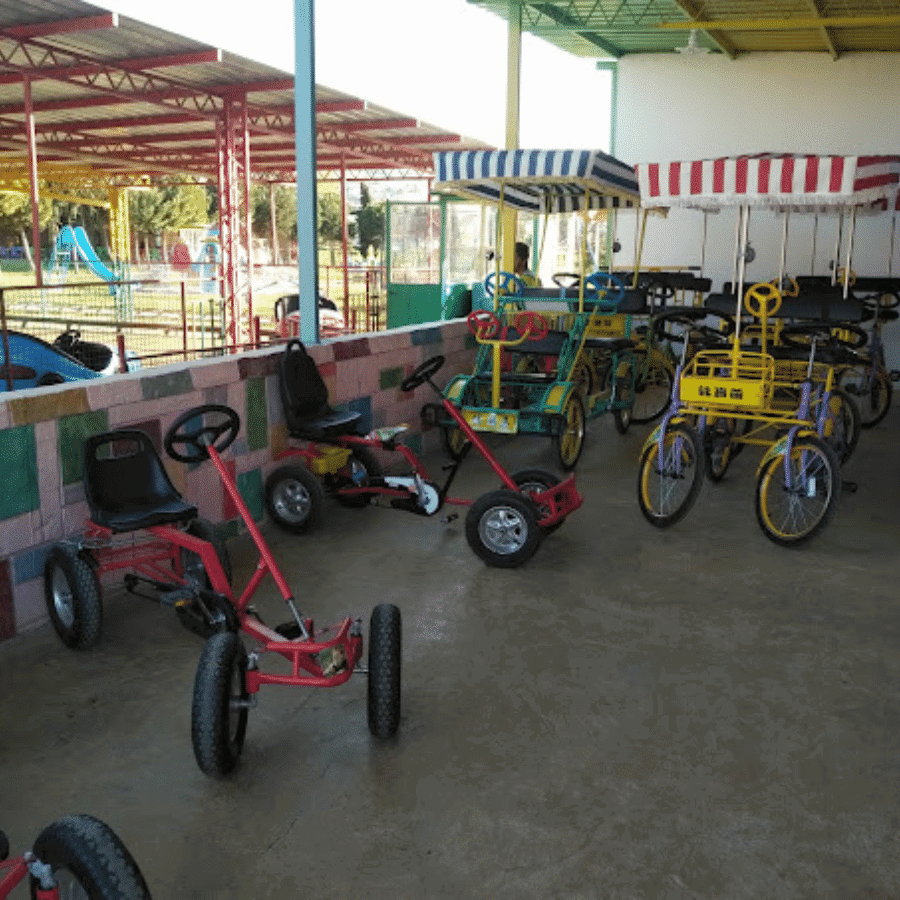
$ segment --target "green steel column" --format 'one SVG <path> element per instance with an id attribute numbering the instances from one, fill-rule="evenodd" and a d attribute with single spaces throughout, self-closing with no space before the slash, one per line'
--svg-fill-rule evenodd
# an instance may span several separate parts
<path id="1" fill-rule="evenodd" d="M 300 336 L 302 341 L 310 344 L 319 343 L 317 243 L 316 239 L 317 205 L 315 127 L 314 0 L 295 0 L 295 139 L 297 194 L 297 231 L 298 253 Z"/>

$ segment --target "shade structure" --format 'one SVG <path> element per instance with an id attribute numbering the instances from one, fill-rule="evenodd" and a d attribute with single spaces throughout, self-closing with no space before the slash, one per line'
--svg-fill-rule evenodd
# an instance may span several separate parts
<path id="1" fill-rule="evenodd" d="M 515 209 L 539 214 L 573 212 L 581 210 L 639 206 L 640 197 L 633 167 L 600 150 L 527 150 L 435 152 L 434 157 L 435 179 L 432 190 L 471 198 L 482 202 L 501 203 Z"/>
<path id="2" fill-rule="evenodd" d="M 769 153 L 702 160 L 639 164 L 635 167 L 643 207 L 681 207 L 713 209 L 725 206 L 745 206 L 812 211 L 860 206 L 880 202 L 895 203 L 900 180 L 900 155 L 851 156 L 774 154 Z"/>

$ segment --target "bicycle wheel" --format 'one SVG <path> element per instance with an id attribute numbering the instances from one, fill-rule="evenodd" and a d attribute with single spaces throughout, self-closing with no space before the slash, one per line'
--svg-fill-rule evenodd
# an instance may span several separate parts
<path id="1" fill-rule="evenodd" d="M 563 409 L 564 425 L 563 430 L 554 436 L 554 444 L 561 467 L 567 471 L 573 469 L 577 463 L 583 450 L 586 428 L 586 416 L 584 403 L 578 391 L 573 391 L 566 401 Z"/>
<path id="2" fill-rule="evenodd" d="M 677 423 L 668 427 L 664 436 L 661 461 L 659 443 L 656 439 L 643 451 L 640 462 L 638 485 L 638 497 L 641 510 L 646 519 L 656 527 L 665 527 L 673 524 L 684 517 L 696 500 L 701 488 L 703 476 L 703 452 L 697 432 L 685 423 Z"/>
<path id="3" fill-rule="evenodd" d="M 756 496 L 756 513 L 759 524 L 766 536 L 775 543 L 785 546 L 796 546 L 806 541 L 819 531 L 834 514 L 841 490 L 841 481 L 838 458 L 827 443 L 815 436 L 806 436 L 795 440 L 788 461 L 783 452 L 772 458 L 762 466 L 757 483 Z"/>
<path id="4" fill-rule="evenodd" d="M 648 358 L 646 351 L 636 349 L 634 353 L 635 389 L 634 401 L 631 410 L 631 421 L 636 424 L 644 424 L 655 420 L 665 411 L 671 398 L 673 371 L 654 353 Z"/>
<path id="5" fill-rule="evenodd" d="M 860 415 L 856 403 L 847 392 L 840 388 L 834 386 L 831 391 L 825 417 L 823 432 L 826 442 L 834 451 L 840 463 L 847 462 L 855 449 L 860 435 Z"/>
<path id="6" fill-rule="evenodd" d="M 722 480 L 734 456 L 734 445 L 732 437 L 736 429 L 736 420 L 728 419 L 719 419 L 715 424 L 708 428 L 705 433 L 706 475 L 712 482 L 718 482 Z"/>
<path id="7" fill-rule="evenodd" d="M 879 423 L 885 416 L 890 408 L 892 396 L 892 383 L 887 373 L 880 369 L 873 371 L 869 365 L 859 364 L 842 369 L 838 374 L 837 381 L 839 386 L 855 400 L 860 414 L 860 423 L 862 428 L 870 428 Z"/>

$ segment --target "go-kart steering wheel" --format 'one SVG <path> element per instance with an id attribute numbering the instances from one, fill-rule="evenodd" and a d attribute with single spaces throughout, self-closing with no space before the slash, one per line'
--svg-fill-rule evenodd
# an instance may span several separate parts
<path id="1" fill-rule="evenodd" d="M 426 360 L 418 366 L 401 382 L 400 387 L 401 391 L 406 392 L 412 391 L 430 379 L 443 365 L 446 358 L 442 355 L 437 355 Z"/>
<path id="2" fill-rule="evenodd" d="M 567 289 L 577 287 L 581 279 L 581 274 L 570 272 L 555 273 L 551 276 L 553 283 L 560 288 Z"/>
<path id="3" fill-rule="evenodd" d="M 496 271 L 488 274 L 484 283 L 485 293 L 488 298 L 493 299 L 495 295 L 495 281 L 499 280 L 499 292 L 503 293 L 510 296 L 522 296 L 524 292 L 525 286 L 524 282 L 515 274 L 507 271 L 500 271 L 498 274 Z"/>
<path id="4" fill-rule="evenodd" d="M 752 315 L 758 318 L 773 316 L 780 308 L 782 303 L 782 293 L 776 285 L 769 282 L 763 282 L 751 286 L 747 291 L 744 297 L 744 307 Z"/>
<path id="5" fill-rule="evenodd" d="M 467 317 L 467 325 L 469 330 L 474 336 L 480 340 L 486 340 L 495 337 L 500 331 L 502 326 L 499 318 L 494 312 L 487 310 L 472 310 Z"/>
<path id="6" fill-rule="evenodd" d="M 528 333 L 528 339 L 537 341 L 547 336 L 549 330 L 549 324 L 546 318 L 539 313 L 532 311 L 525 311 L 516 316 L 514 326 L 520 334 Z"/>
<path id="7" fill-rule="evenodd" d="M 805 323 L 805 324 L 786 326 L 780 330 L 780 338 L 786 346 L 797 348 L 808 349 L 811 338 L 815 338 L 819 341 L 833 346 L 837 345 L 856 350 L 864 346 L 868 341 L 868 335 L 863 329 L 856 325 L 851 323 L 832 324 L 828 323 Z M 847 340 L 834 332 L 845 332 L 852 336 L 852 340 Z"/>
<path id="8" fill-rule="evenodd" d="M 609 273 L 594 272 L 584 280 L 584 295 L 587 300 L 589 292 L 593 295 L 590 299 L 595 302 L 600 310 L 607 312 L 614 312 L 624 296 L 625 288 L 621 281 L 615 276 Z"/>
<path id="9" fill-rule="evenodd" d="M 209 458 L 208 448 L 213 446 L 219 454 L 233 442 L 239 431 L 240 421 L 238 414 L 228 406 L 212 404 L 192 408 L 177 418 L 168 429 L 164 437 L 164 447 L 169 456 L 180 462 L 193 463 Z M 200 418 L 208 414 L 219 414 L 225 417 L 219 424 L 201 424 L 197 427 L 186 429 L 187 422 Z M 175 448 L 179 444 L 183 444 L 196 451 L 191 456 Z"/>

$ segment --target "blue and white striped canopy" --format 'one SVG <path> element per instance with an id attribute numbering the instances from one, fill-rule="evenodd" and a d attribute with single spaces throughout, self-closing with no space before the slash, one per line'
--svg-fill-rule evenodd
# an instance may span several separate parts
<path id="1" fill-rule="evenodd" d="M 542 214 L 594 209 L 638 206 L 641 199 L 633 167 L 597 150 L 469 150 L 434 153 L 435 180 L 433 190 L 496 203 L 502 203 L 516 209 Z"/>

